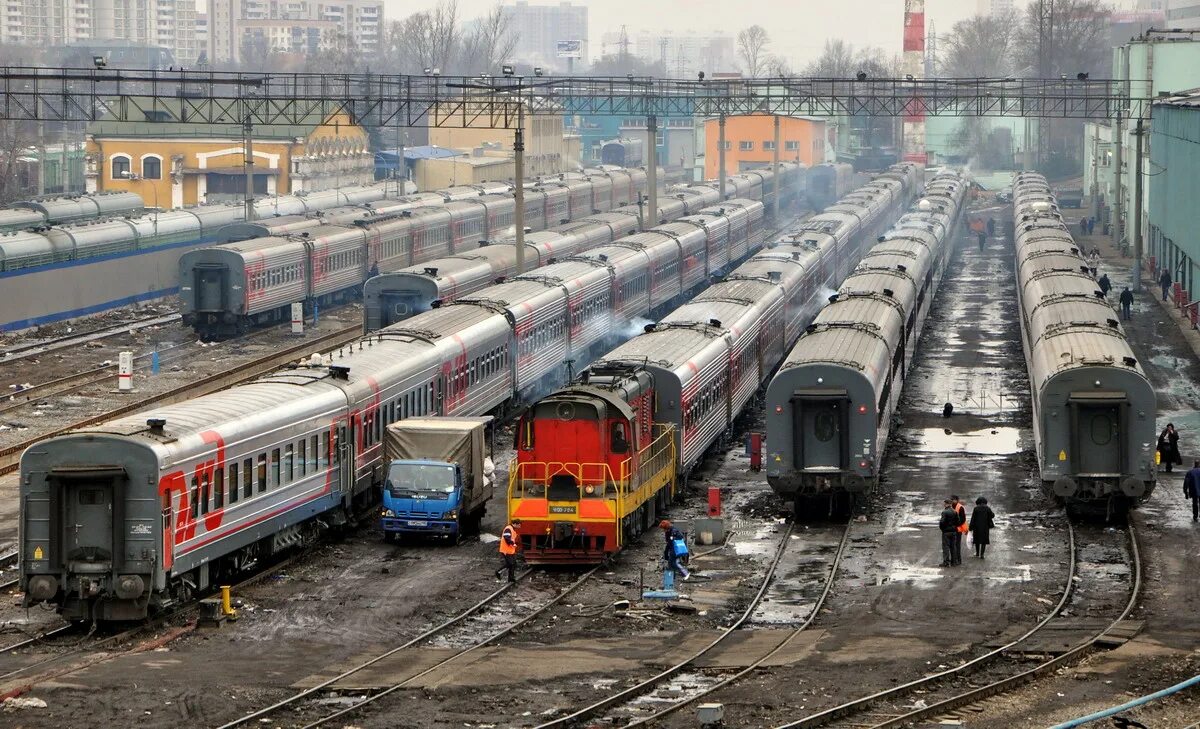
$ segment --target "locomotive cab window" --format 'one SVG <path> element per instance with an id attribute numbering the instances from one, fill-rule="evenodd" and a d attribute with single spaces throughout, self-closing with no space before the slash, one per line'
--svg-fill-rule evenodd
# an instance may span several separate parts
<path id="1" fill-rule="evenodd" d="M 616 422 L 612 424 L 610 442 L 611 440 L 611 450 L 615 453 L 626 453 L 629 449 L 629 442 L 626 424 L 623 422 Z"/>

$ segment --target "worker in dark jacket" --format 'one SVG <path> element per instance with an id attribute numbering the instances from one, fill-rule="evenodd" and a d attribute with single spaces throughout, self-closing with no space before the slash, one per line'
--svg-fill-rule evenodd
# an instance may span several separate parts
<path id="1" fill-rule="evenodd" d="M 1111 282 L 1106 273 L 1101 275 L 1098 281 L 1099 286 L 1103 295 L 1106 296 L 1111 289 Z"/>
<path id="2" fill-rule="evenodd" d="M 1120 296 L 1120 300 L 1122 315 L 1122 319 L 1127 321 L 1131 319 L 1131 307 L 1134 298 L 1133 294 L 1127 286 L 1126 286 Z"/>
<path id="3" fill-rule="evenodd" d="M 1159 282 L 1162 292 L 1162 301 L 1168 301 L 1168 293 L 1172 283 L 1172 278 L 1170 272 L 1164 268 L 1159 278 Z"/>
<path id="4" fill-rule="evenodd" d="M 986 224 L 988 237 L 994 237 L 995 235 L 996 223 L 995 218 L 989 217 Z"/>
<path id="5" fill-rule="evenodd" d="M 1182 465 L 1183 461 L 1178 447 L 1179 434 L 1170 422 L 1159 436 L 1157 446 L 1160 456 L 1160 463 L 1164 465 L 1167 473 L 1172 472 L 1173 465 Z"/>
<path id="6" fill-rule="evenodd" d="M 1192 503 L 1193 522 L 1200 520 L 1200 460 L 1195 460 L 1192 468 L 1185 475 L 1183 489 L 1185 498 L 1190 498 Z"/>
<path id="7" fill-rule="evenodd" d="M 958 528 L 958 515 L 952 506 L 949 498 L 943 501 L 944 507 L 939 519 L 938 525 L 941 536 L 941 542 L 943 558 L 940 567 L 948 567 L 952 565 L 953 550 Z"/>
<path id="8" fill-rule="evenodd" d="M 988 505 L 986 497 L 978 497 L 970 518 L 969 529 L 971 533 L 976 557 L 981 559 L 985 558 L 986 549 L 990 541 L 990 531 L 994 526 L 994 513 Z"/>
<path id="9" fill-rule="evenodd" d="M 690 574 L 682 562 L 686 559 L 686 541 L 682 532 L 673 526 L 669 520 L 662 520 L 659 526 L 663 530 L 665 541 L 664 557 L 669 567 L 686 580 L 689 578 Z M 680 554 L 678 544 L 684 544 L 684 553 Z"/>

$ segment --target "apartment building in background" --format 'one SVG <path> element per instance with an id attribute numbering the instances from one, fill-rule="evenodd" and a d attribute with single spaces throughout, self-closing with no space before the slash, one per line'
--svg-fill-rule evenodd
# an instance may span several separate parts
<path id="1" fill-rule="evenodd" d="M 185 65 L 194 64 L 200 50 L 195 37 L 196 0 L 3 0 L 0 4 L 0 43 L 45 48 L 53 46 L 85 45 L 94 41 L 120 41 L 137 46 L 160 46 L 169 50 L 177 62 Z"/>
<path id="2" fill-rule="evenodd" d="M 309 55 L 329 46 L 340 36 L 346 38 L 361 55 L 368 58 L 378 54 L 383 44 L 384 21 L 383 0 L 208 0 L 207 10 L 208 34 L 207 51 L 210 62 L 219 64 L 240 63 L 248 52 L 267 53 L 295 53 Z"/>
<path id="3" fill-rule="evenodd" d="M 504 12 L 511 28 L 516 29 L 519 33 L 513 53 L 514 61 L 542 67 L 551 71 L 565 72 L 573 66 L 568 59 L 558 57 L 558 41 L 579 41 L 578 52 L 579 58 L 574 60 L 573 68 L 580 71 L 587 62 L 588 54 L 588 10 L 585 6 L 566 2 L 544 5 L 532 5 L 524 0 L 519 0 L 513 5 L 504 5 Z"/>

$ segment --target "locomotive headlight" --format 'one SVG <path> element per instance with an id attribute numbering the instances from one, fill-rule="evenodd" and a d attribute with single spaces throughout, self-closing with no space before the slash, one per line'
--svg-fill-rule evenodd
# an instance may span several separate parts
<path id="1" fill-rule="evenodd" d="M 382 516 L 387 517 L 394 517 L 395 513 L 390 509 L 386 509 L 382 511 Z"/>
<path id="2" fill-rule="evenodd" d="M 586 494 L 591 495 L 595 494 L 595 487 L 590 484 L 586 486 L 584 490 Z"/>
<path id="3" fill-rule="evenodd" d="M 445 518 L 449 520 L 453 520 L 457 519 L 458 514 L 457 509 L 453 509 L 445 513 Z"/>

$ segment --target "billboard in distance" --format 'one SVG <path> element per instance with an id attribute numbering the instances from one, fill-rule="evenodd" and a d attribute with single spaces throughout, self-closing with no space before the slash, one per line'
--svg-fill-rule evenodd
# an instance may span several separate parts
<path id="1" fill-rule="evenodd" d="M 561 58 L 578 59 L 582 58 L 582 40 L 560 40 L 556 42 L 556 57 Z"/>

